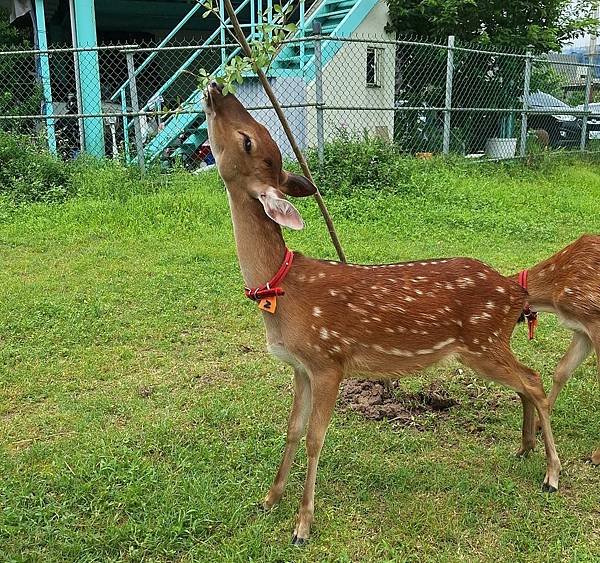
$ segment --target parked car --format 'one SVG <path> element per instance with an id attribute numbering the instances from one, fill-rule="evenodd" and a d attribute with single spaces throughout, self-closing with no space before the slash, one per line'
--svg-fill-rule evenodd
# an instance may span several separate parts
<path id="1" fill-rule="evenodd" d="M 591 113 L 588 117 L 587 124 L 587 136 L 588 140 L 593 140 L 600 139 L 600 103 L 590 103 L 588 107 Z M 583 110 L 585 109 L 584 104 L 580 104 L 574 109 Z"/>
<path id="2" fill-rule="evenodd" d="M 552 110 L 552 113 L 534 114 L 529 114 L 528 121 L 528 128 L 540 132 L 540 137 L 546 137 L 550 146 L 554 148 L 579 146 L 581 136 L 581 119 L 577 116 L 567 113 L 576 109 L 563 102 L 557 98 L 547 93 L 537 91 L 529 95 L 528 100 L 528 106 L 532 109 Z"/>

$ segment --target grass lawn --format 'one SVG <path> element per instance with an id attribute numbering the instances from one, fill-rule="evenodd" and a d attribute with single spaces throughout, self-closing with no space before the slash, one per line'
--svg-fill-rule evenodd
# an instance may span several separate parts
<path id="1" fill-rule="evenodd" d="M 446 365 L 403 382 L 400 395 L 439 379 L 460 404 L 443 415 L 424 413 L 414 426 L 365 421 L 355 414 L 336 412 L 323 451 L 317 485 L 315 525 L 309 546 L 300 550 L 289 545 L 307 461 L 300 451 L 281 505 L 267 515 L 257 508 L 269 486 L 282 452 L 291 392 L 291 370 L 266 355 L 262 321 L 255 307 L 243 297 L 225 194 L 216 175 L 191 176 L 181 173 L 124 187 L 124 173 L 107 167 L 80 173 L 91 194 L 56 205 L 0 206 L 0 561 L 192 561 L 301 560 L 518 561 L 600 561 L 600 470 L 583 461 L 600 443 L 599 388 L 594 357 L 585 361 L 559 398 L 553 419 L 563 469 L 560 493 L 548 496 L 539 491 L 545 468 L 542 443 L 527 460 L 513 456 L 520 442 L 520 402 L 514 393 Z M 331 194 L 326 197 L 350 261 L 370 263 L 455 255 L 477 256 L 507 274 L 537 262 L 585 232 L 600 232 L 600 166 L 591 162 L 564 163 L 534 168 L 422 164 L 413 168 L 403 192 L 362 190 L 349 199 Z M 522 361 L 541 371 L 546 384 L 571 335 L 552 316 L 542 315 L 536 340 L 528 343 L 523 325 L 515 331 L 514 346 Z M 331 260 L 335 256 L 313 201 L 298 202 L 308 225 L 303 232 L 286 234 L 290 247 Z"/>

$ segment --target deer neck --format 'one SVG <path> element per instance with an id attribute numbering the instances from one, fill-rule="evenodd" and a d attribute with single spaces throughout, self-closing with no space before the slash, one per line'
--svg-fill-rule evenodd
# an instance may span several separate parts
<path id="1" fill-rule="evenodd" d="M 235 190 L 233 194 L 228 189 L 228 196 L 231 212 L 239 264 L 246 287 L 257 287 L 266 283 L 274 276 L 284 260 L 286 248 L 280 226 L 267 217 L 260 202 L 244 193 L 238 194 L 242 190 Z"/>

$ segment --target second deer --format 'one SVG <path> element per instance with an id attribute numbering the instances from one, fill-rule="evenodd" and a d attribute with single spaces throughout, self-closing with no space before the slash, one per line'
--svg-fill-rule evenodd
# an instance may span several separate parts
<path id="1" fill-rule="evenodd" d="M 529 293 L 529 304 L 532 310 L 552 312 L 557 315 L 561 323 L 573 331 L 571 344 L 556 368 L 553 378 L 553 386 L 548 397 L 549 408 L 552 409 L 557 397 L 574 371 L 590 354 L 594 349 L 598 363 L 598 374 L 600 378 L 600 236 L 585 235 L 562 250 L 526 271 L 526 288 Z M 594 464 L 600 464 L 600 447 L 592 455 L 591 459 Z M 512 279 L 518 279 L 516 274 Z"/>
<path id="2" fill-rule="evenodd" d="M 306 178 L 283 171 L 281 153 L 266 128 L 255 120 L 234 95 L 223 95 L 219 84 L 210 83 L 205 98 L 210 145 L 227 190 L 238 257 L 248 297 L 257 301 L 262 310 L 269 352 L 293 367 L 295 392 L 284 454 L 274 481 L 263 503 L 269 509 L 280 500 L 299 442 L 305 431 L 308 462 L 304 491 L 292 542 L 300 546 L 308 539 L 314 513 L 314 496 L 318 461 L 342 379 L 355 374 L 400 378 L 451 356 L 488 378 L 511 388 L 519 394 L 523 406 L 522 454 L 535 446 L 535 409 L 541 419 L 548 468 L 542 485 L 545 491 L 557 491 L 560 467 L 550 423 L 546 396 L 539 375 L 519 362 L 510 350 L 509 341 L 527 294 L 519 285 L 481 262 L 467 258 L 448 258 L 379 265 L 355 265 L 315 259 L 287 250 L 280 226 L 302 229 L 302 217 L 285 196 L 310 196 L 317 190 Z"/>

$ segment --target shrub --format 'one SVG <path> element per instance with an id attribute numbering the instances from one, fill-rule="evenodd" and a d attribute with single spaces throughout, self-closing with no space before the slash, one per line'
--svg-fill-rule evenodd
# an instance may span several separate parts
<path id="1" fill-rule="evenodd" d="M 70 171 L 68 165 L 52 155 L 37 142 L 28 137 L 0 131 L 0 195 L 8 197 L 17 203 L 36 202 L 55 202 L 62 201 L 73 193 Z"/>

